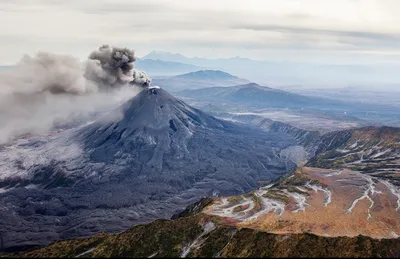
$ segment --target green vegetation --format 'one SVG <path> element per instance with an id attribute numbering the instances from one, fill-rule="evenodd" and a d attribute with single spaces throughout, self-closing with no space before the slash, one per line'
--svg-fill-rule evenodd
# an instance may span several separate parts
<path id="1" fill-rule="evenodd" d="M 291 177 L 287 177 L 283 179 L 277 183 L 276 188 L 281 189 L 286 189 L 291 192 L 294 192 L 302 194 L 308 194 L 295 187 L 299 186 L 302 187 L 308 183 L 318 185 L 325 187 L 327 187 L 325 185 L 321 183 L 317 180 L 312 180 L 305 175 L 303 175 L 295 173 Z"/>
<path id="2" fill-rule="evenodd" d="M 210 258 L 215 257 L 218 253 L 220 251 L 227 245 L 234 234 L 236 233 L 236 229 L 225 227 L 221 227 L 211 232 L 211 233 L 204 237 L 206 241 L 200 249 L 194 249 L 189 253 L 188 257 L 206 257 Z"/>
<path id="3" fill-rule="evenodd" d="M 202 226 L 215 218 L 202 214 L 171 220 L 158 220 L 148 224 L 135 226 L 123 233 L 112 235 L 103 234 L 93 238 L 59 241 L 47 247 L 14 255 L 14 257 L 75 257 L 79 255 L 83 257 L 148 257 L 152 255 L 156 257 L 179 257 L 184 249 L 188 247 L 201 237 L 201 242 L 193 245 L 188 254 L 189 257 L 213 257 L 217 256 L 226 257 L 377 257 L 397 257 L 400 250 L 400 239 L 374 239 L 362 236 L 354 237 L 324 237 L 311 234 L 299 234 L 281 235 L 268 233 L 251 229 L 238 229 L 229 226 L 217 225 L 215 229 L 202 237 L 203 230 Z M 95 248 L 92 252 L 82 255 L 86 251 Z M 281 221 L 282 227 L 288 222 Z"/>
<path id="4" fill-rule="evenodd" d="M 290 192 L 294 193 L 298 193 L 304 195 L 308 195 L 308 192 L 305 192 L 299 189 L 295 186 L 288 186 L 286 189 Z"/>
<path id="5" fill-rule="evenodd" d="M 243 200 L 243 196 L 239 196 L 241 195 L 237 196 L 231 196 L 227 198 L 228 202 L 231 203 L 238 203 L 242 201 Z"/>
<path id="6" fill-rule="evenodd" d="M 236 207 L 232 210 L 234 214 L 235 213 L 236 213 L 244 210 L 250 205 L 240 205 Z"/>
<path id="7" fill-rule="evenodd" d="M 251 197 L 254 202 L 254 206 L 252 210 L 253 211 L 257 212 L 261 210 L 262 208 L 262 200 L 260 199 L 261 198 L 255 195 L 251 195 L 253 196 Z"/>
<path id="8" fill-rule="evenodd" d="M 11 257 L 10 256 L 11 254 L 10 253 L 6 253 L 0 252 L 0 258 L 4 257 L 5 258 Z"/>
<path id="9" fill-rule="evenodd" d="M 289 197 L 283 194 L 282 194 L 275 190 L 271 190 L 264 194 L 263 197 L 271 199 L 280 201 L 285 204 L 288 204 L 289 202 Z"/>
<path id="10" fill-rule="evenodd" d="M 103 242 L 112 235 L 105 234 L 101 234 L 95 237 L 79 239 L 71 240 L 58 241 L 47 247 L 32 251 L 31 252 L 19 253 L 14 254 L 13 257 L 42 257 L 46 258 L 67 257 L 73 257 L 80 254 L 85 252 L 97 246 Z"/>
<path id="11" fill-rule="evenodd" d="M 172 216 L 172 219 L 178 219 L 176 218 L 191 216 L 201 212 L 203 209 L 210 205 L 214 202 L 214 199 L 212 198 L 206 197 L 208 198 L 203 198 L 196 202 L 190 205 L 183 211 Z"/>

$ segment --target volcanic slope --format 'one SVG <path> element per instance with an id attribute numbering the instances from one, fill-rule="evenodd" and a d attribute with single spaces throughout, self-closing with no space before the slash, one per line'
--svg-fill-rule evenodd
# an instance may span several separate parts
<path id="1" fill-rule="evenodd" d="M 156 86 L 144 90 L 117 110 L 86 126 L 56 134 L 24 139 L 0 148 L 0 224 L 2 249 L 8 249 L 47 244 L 55 240 L 96 234 L 102 231 L 114 232 L 126 229 L 135 223 L 148 222 L 155 219 L 168 217 L 203 196 L 224 195 L 234 195 L 255 190 L 260 182 L 273 180 L 293 170 L 297 165 L 288 159 L 287 151 L 297 142 L 281 133 L 267 133 L 258 129 L 241 126 L 217 119 L 189 106 Z"/>

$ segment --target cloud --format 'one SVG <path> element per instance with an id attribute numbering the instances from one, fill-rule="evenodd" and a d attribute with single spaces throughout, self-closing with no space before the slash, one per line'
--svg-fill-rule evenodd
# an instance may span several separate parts
<path id="1" fill-rule="evenodd" d="M 305 49 L 322 50 L 327 52 L 342 51 L 342 57 L 346 59 L 346 52 L 358 49 L 377 53 L 382 50 L 395 51 L 399 49 L 397 42 L 400 34 L 400 20 L 395 11 L 400 4 L 395 1 L 379 1 L 367 0 L 361 1 L 339 0 L 322 3 L 318 0 L 293 1 L 251 0 L 245 2 L 236 0 L 201 1 L 143 0 L 89 0 L 85 1 L 35 0 L 28 1 L 18 0 L 14 1 L 0 1 L 0 28 L 3 38 L 10 39 L 0 42 L 0 46 L 8 51 L 0 52 L 0 61 L 4 64 L 16 61 L 15 55 L 19 56 L 26 52 L 34 52 L 44 49 L 56 52 L 76 53 L 80 58 L 84 58 L 85 51 L 96 46 L 101 42 L 107 41 L 114 45 L 134 45 L 142 55 L 154 49 L 181 51 L 190 56 L 207 55 L 211 48 L 225 55 L 236 56 L 239 50 L 243 55 L 267 58 L 261 46 L 281 50 L 280 56 L 286 59 L 297 58 L 287 51 L 293 49 Z M 19 30 L 11 29 L 10 24 Z M 109 35 L 113 35 L 109 42 Z"/>
<path id="2" fill-rule="evenodd" d="M 242 29 L 258 31 L 275 31 L 288 33 L 303 34 L 316 34 L 323 35 L 342 36 L 351 37 L 372 39 L 381 40 L 387 40 L 396 41 L 400 39 L 400 35 L 394 34 L 388 34 L 371 32 L 359 31 L 348 31 L 340 30 L 322 29 L 308 28 L 291 26 L 285 26 L 266 24 L 265 25 L 261 24 L 243 24 L 239 25 L 234 25 L 230 27 L 233 29 Z"/>
<path id="3" fill-rule="evenodd" d="M 348 52 L 370 55 L 367 53 L 392 52 L 397 52 L 400 48 L 400 34 L 390 34 L 374 32 L 356 31 L 351 31 L 324 29 L 319 29 L 273 25 L 251 25 L 245 24 L 243 25 L 237 25 L 230 27 L 234 30 L 247 32 L 256 31 L 258 35 L 258 39 L 265 39 L 264 42 L 248 40 L 242 44 L 247 47 L 262 48 L 279 49 L 283 51 L 290 49 L 295 50 L 305 50 L 324 51 L 333 53 L 339 51 L 341 55 L 345 56 Z M 269 35 L 271 38 L 267 39 Z"/>

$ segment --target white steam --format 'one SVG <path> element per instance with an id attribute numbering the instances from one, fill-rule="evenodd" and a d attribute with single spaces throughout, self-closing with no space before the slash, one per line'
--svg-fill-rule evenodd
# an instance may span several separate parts
<path id="1" fill-rule="evenodd" d="M 80 94 L 97 91 L 97 86 L 91 81 L 87 80 L 84 76 L 84 66 L 79 60 L 71 56 L 59 55 L 43 52 L 39 52 L 33 57 L 25 55 L 17 65 L 11 69 L 0 72 L 0 94 L 5 95 L 18 94 L 27 95 L 44 92 L 58 93 L 62 92 L 74 94 Z"/>
<path id="2" fill-rule="evenodd" d="M 0 145 L 22 134 L 31 134 L 46 133 L 55 126 L 66 125 L 79 119 L 83 120 L 93 113 L 99 113 L 113 108 L 136 95 L 142 88 L 133 86 L 148 86 L 151 80 L 144 72 L 135 70 L 133 64 L 135 60 L 134 52 L 128 49 L 115 48 L 105 45 L 90 54 L 88 60 L 82 62 L 71 56 L 40 52 L 33 57 L 25 55 L 15 67 L 7 70 L 0 71 Z"/>

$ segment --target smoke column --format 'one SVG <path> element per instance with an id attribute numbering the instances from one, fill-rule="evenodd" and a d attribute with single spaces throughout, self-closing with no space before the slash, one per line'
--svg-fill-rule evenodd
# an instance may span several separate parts
<path id="1" fill-rule="evenodd" d="M 96 82 L 100 86 L 106 87 L 113 86 L 117 84 L 136 83 L 142 85 L 145 83 L 150 84 L 150 79 L 144 72 L 140 71 L 134 70 L 134 64 L 135 59 L 134 52 L 126 48 L 113 48 L 107 45 L 102 45 L 97 51 L 93 51 L 89 56 L 89 59 L 86 63 L 85 77 L 89 80 Z M 147 77 L 143 80 L 143 76 Z"/>
<path id="2" fill-rule="evenodd" d="M 149 85 L 151 80 L 145 72 L 134 69 L 135 56 L 133 51 L 126 48 L 120 48 L 104 45 L 89 54 L 88 59 L 83 62 L 72 56 L 41 52 L 32 57 L 28 55 L 24 56 L 17 65 L 8 70 L 0 71 L 0 144 L 3 144 L 22 134 L 30 133 L 35 134 L 47 132 L 56 125 L 66 124 L 79 118 L 83 118 L 90 114 L 112 109 L 137 94 L 144 87 Z"/>

